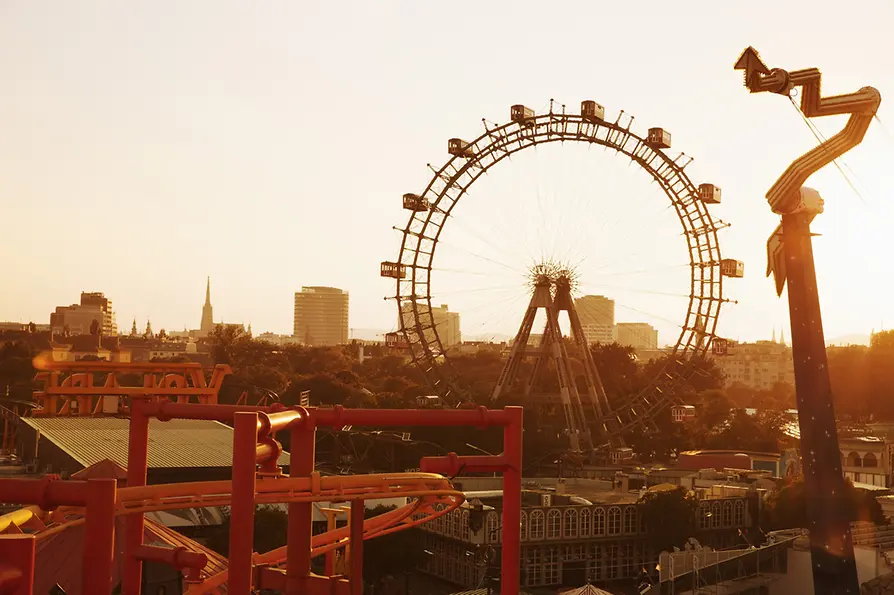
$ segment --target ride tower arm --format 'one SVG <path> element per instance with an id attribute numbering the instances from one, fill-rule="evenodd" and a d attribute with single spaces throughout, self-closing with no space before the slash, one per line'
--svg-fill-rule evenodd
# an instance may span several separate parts
<path id="1" fill-rule="evenodd" d="M 753 48 L 748 47 L 734 67 L 745 71 L 745 85 L 752 93 L 769 92 L 786 95 L 796 87 L 801 87 L 801 111 L 807 118 L 841 114 L 851 114 L 843 130 L 795 160 L 769 190 L 766 197 L 773 212 L 781 215 L 782 221 L 768 241 L 768 275 L 774 274 L 778 296 L 787 282 L 800 436 L 800 449 L 803 462 L 814 593 L 824 595 L 857 595 L 860 591 L 846 498 L 846 483 L 843 475 L 821 315 L 810 229 L 811 222 L 823 209 L 823 201 L 817 192 L 802 186 L 810 176 L 861 142 L 880 103 L 880 93 L 868 86 L 853 94 L 823 98 L 820 91 L 821 73 L 814 68 L 790 72 L 767 68 Z"/>

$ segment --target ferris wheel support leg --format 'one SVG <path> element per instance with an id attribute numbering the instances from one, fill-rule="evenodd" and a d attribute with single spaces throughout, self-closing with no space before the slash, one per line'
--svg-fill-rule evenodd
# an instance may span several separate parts
<path id="1" fill-rule="evenodd" d="M 845 482 L 842 472 L 832 393 L 828 367 L 810 231 L 810 215 L 806 213 L 784 214 L 782 218 L 797 404 L 799 417 L 801 454 L 804 466 L 804 476 L 815 594 L 821 595 L 856 594 L 860 592 L 849 520 L 846 515 Z"/>

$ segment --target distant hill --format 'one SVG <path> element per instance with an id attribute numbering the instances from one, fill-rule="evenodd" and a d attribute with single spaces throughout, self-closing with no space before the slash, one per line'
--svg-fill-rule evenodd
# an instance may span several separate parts
<path id="1" fill-rule="evenodd" d="M 869 345 L 870 339 L 869 334 L 850 334 L 828 339 L 826 339 L 826 345 L 833 346 L 862 345 Z"/>

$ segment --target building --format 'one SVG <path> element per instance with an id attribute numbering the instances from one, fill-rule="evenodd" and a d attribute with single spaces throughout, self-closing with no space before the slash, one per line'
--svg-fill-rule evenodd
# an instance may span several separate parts
<path id="1" fill-rule="evenodd" d="M 202 309 L 202 315 L 199 330 L 200 336 L 206 336 L 211 333 L 214 328 L 213 315 L 213 310 L 210 298 L 210 275 L 206 282 L 206 299 Z"/>
<path id="2" fill-rule="evenodd" d="M 130 420 L 126 418 L 108 417 L 60 417 L 23 417 L 17 435 L 17 451 L 27 464 L 35 466 L 38 472 L 57 473 L 67 477 L 107 459 L 123 468 L 127 467 L 129 426 Z M 148 484 L 222 480 L 230 479 L 232 470 L 233 429 L 217 421 L 175 419 L 168 421 L 152 419 L 149 424 Z M 290 454 L 283 452 L 279 459 L 279 464 L 288 467 Z"/>
<path id="3" fill-rule="evenodd" d="M 620 322 L 615 325 L 615 340 L 618 344 L 632 347 L 635 349 L 653 350 L 658 348 L 658 331 L 653 327 L 646 323 L 630 322 Z"/>
<path id="4" fill-rule="evenodd" d="M 52 332 L 62 335 L 89 335 L 93 329 L 95 324 L 100 329 L 103 324 L 104 313 L 99 306 L 83 306 L 76 304 L 68 306 L 57 306 L 55 310 L 50 316 L 50 324 Z"/>
<path id="5" fill-rule="evenodd" d="M 844 475 L 854 483 L 886 488 L 894 486 L 891 480 L 891 458 L 894 453 L 894 444 L 889 443 L 883 438 L 871 436 L 853 436 L 851 437 L 839 437 L 839 443 L 841 462 Z"/>
<path id="6" fill-rule="evenodd" d="M 82 292 L 80 298 L 80 305 L 83 307 L 99 307 L 103 314 L 101 330 L 103 335 L 110 336 L 117 335 L 118 331 L 115 314 L 112 305 L 112 301 L 104 296 L 103 292 Z"/>
<path id="7" fill-rule="evenodd" d="M 611 343 L 614 339 L 615 315 L 615 301 L 600 295 L 587 295 L 575 299 L 574 303 L 587 343 Z"/>
<path id="8" fill-rule="evenodd" d="M 769 389 L 779 382 L 794 385 L 794 371 L 792 351 L 784 342 L 779 343 L 774 340 L 751 343 L 730 344 L 726 355 L 714 356 L 713 361 L 723 371 L 727 386 L 738 384 L 749 388 L 761 390 Z"/>
<path id="9" fill-rule="evenodd" d="M 447 304 L 431 308 L 432 320 L 438 336 L 443 347 L 447 348 L 460 345 L 462 341 L 459 312 L 450 312 Z M 416 325 L 412 302 L 404 302 L 401 307 L 401 328 L 412 328 Z M 427 303 L 417 301 L 417 307 L 424 320 L 429 307 Z M 429 342 L 434 341 L 434 332 L 428 328 L 424 330 L 426 338 Z"/>
<path id="10" fill-rule="evenodd" d="M 605 586 L 637 578 L 645 565 L 654 569 L 660 554 L 649 546 L 648 532 L 638 511 L 639 491 L 628 491 L 624 484 L 613 491 L 611 482 L 575 479 L 553 489 L 524 489 L 522 495 L 521 532 L 522 587 L 556 587 L 560 585 L 582 585 L 590 581 Z M 489 572 L 499 574 L 499 568 L 489 568 L 485 556 L 488 546 L 496 550 L 492 560 L 499 560 L 502 495 L 500 480 L 496 479 L 493 487 L 498 489 L 472 491 L 465 488 L 466 502 L 459 508 L 420 527 L 421 548 L 433 554 L 426 556 L 420 570 L 455 584 L 473 588 L 481 585 Z M 729 547 L 743 543 L 740 530 L 744 532 L 756 525 L 760 502 L 755 492 L 744 497 L 706 498 L 700 502 L 697 521 L 699 543 L 713 547 Z M 480 504 L 484 511 L 482 529 L 473 532 L 469 524 L 472 508 Z M 486 480 L 481 478 L 476 487 L 483 486 Z"/>
<path id="11" fill-rule="evenodd" d="M 314 286 L 307 286 L 295 293 L 294 304 L 294 324 L 293 335 L 302 343 L 309 346 L 330 346 L 347 344 L 349 339 L 348 333 L 349 293 L 337 288 Z"/>

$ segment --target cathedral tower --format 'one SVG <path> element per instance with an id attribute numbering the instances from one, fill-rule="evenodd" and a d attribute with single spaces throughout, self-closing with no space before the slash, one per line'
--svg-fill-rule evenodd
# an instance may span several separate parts
<path id="1" fill-rule="evenodd" d="M 202 310 L 202 314 L 200 328 L 201 333 L 206 336 L 211 333 L 214 327 L 212 308 L 210 297 L 210 275 L 207 279 L 206 290 L 206 299 Z"/>

